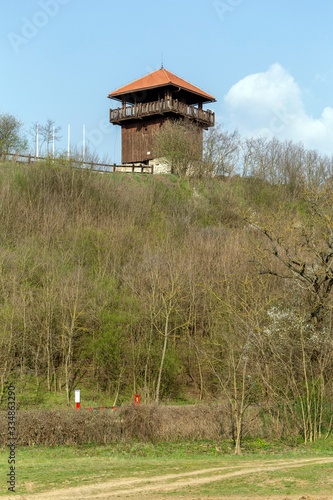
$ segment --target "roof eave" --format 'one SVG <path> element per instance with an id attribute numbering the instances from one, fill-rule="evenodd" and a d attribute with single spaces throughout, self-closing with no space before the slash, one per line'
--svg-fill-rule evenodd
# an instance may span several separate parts
<path id="1" fill-rule="evenodd" d="M 201 92 L 196 92 L 187 88 L 182 86 L 176 85 L 173 83 L 169 82 L 168 84 L 163 84 L 159 85 L 140 88 L 134 90 L 134 89 L 130 91 L 128 90 L 121 92 L 112 93 L 108 94 L 108 98 L 117 100 L 122 101 L 121 97 L 128 94 L 145 91 L 145 90 L 149 90 L 164 87 L 169 85 L 171 86 L 180 88 L 185 91 L 198 96 L 202 97 L 204 102 L 216 102 L 216 99 L 212 96 L 209 97 L 200 93 Z"/>

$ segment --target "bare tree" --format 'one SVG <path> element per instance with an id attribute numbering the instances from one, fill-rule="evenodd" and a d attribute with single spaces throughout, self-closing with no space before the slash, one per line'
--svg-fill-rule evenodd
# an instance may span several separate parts
<path id="1" fill-rule="evenodd" d="M 303 187 L 304 183 L 309 183 L 319 185 L 331 176 L 332 168 L 332 158 L 322 154 L 315 150 L 305 150 L 303 143 L 294 143 L 291 141 L 286 141 L 282 142 L 275 138 L 269 139 L 262 137 L 256 138 L 247 138 L 242 141 L 242 152 L 243 176 L 249 176 L 258 178 L 269 182 L 273 184 L 279 184 L 288 187 L 289 191 L 294 195 L 300 191 Z"/>
<path id="2" fill-rule="evenodd" d="M 270 299 L 266 294 L 262 293 L 261 286 L 257 291 L 254 287 L 254 278 L 247 274 L 239 273 L 241 275 L 227 276 L 223 283 L 217 283 L 212 287 L 211 292 L 216 299 L 215 322 L 212 331 L 212 339 L 213 347 L 208 355 L 212 371 L 219 383 L 223 397 L 229 402 L 230 414 L 236 455 L 241 454 L 241 442 L 244 417 L 249 406 L 255 399 L 254 369 L 255 347 L 254 341 L 265 313 L 265 309 Z M 265 283 L 260 283 L 265 289 Z"/>
<path id="3" fill-rule="evenodd" d="M 280 213 L 269 219 L 259 220 L 257 214 L 253 213 L 246 215 L 245 220 L 263 235 L 268 245 L 264 246 L 264 250 L 257 245 L 259 259 L 256 261 L 260 273 L 279 277 L 285 279 L 290 279 L 299 283 L 302 290 L 306 291 L 312 320 L 321 329 L 333 287 L 333 214 L 332 210 L 333 190 L 333 185 L 329 184 L 319 189 L 308 190 L 303 200 L 308 217 L 298 221 L 286 211 Z"/>
<path id="4" fill-rule="evenodd" d="M 50 155 L 51 144 L 54 142 L 58 142 L 62 137 L 60 134 L 61 128 L 60 126 L 56 127 L 54 120 L 48 119 L 44 125 L 33 122 L 33 123 L 29 130 L 29 135 L 33 138 L 35 149 L 36 151 L 37 145 L 37 132 L 38 134 L 38 154 L 40 154 L 44 145 L 46 145 L 46 152 L 48 159 Z"/>
<path id="5" fill-rule="evenodd" d="M 40 134 L 43 140 L 42 139 L 41 148 L 45 143 L 46 145 L 47 157 L 51 156 L 50 155 L 50 146 L 53 141 L 56 142 L 60 140 L 62 136 L 59 133 L 61 129 L 61 126 L 55 127 L 55 123 L 52 119 L 48 119 L 45 124 L 40 126 L 39 129 Z"/>
<path id="6" fill-rule="evenodd" d="M 269 333 L 266 337 L 266 347 L 270 352 L 275 364 L 275 372 L 280 368 L 280 372 L 287 374 L 284 387 L 280 388 L 280 394 L 273 380 L 268 384 L 267 371 L 264 380 L 276 397 L 286 400 L 287 386 L 293 399 L 300 405 L 304 439 L 312 441 L 319 435 L 323 416 L 323 403 L 332 389 L 327 374 L 332 372 L 332 321 L 333 303 L 332 299 L 333 283 L 333 214 L 332 210 L 333 186 L 331 181 L 322 186 L 307 186 L 302 202 L 302 216 L 297 216 L 287 209 L 269 217 L 253 213 L 249 214 L 245 218 L 256 231 L 254 244 L 255 252 L 254 262 L 260 275 L 270 275 L 278 280 L 288 283 L 288 298 L 280 298 L 278 314 L 283 320 L 283 335 L 274 340 L 274 336 L 280 329 L 270 321 Z M 293 408 L 287 402 L 296 422 L 297 416 Z M 286 348 L 282 349 L 282 339 Z"/>
<path id="7" fill-rule="evenodd" d="M 207 171 L 214 175 L 231 176 L 237 166 L 239 158 L 241 139 L 238 131 L 229 132 L 217 126 L 208 131 L 204 139 L 204 163 L 207 167 Z"/>
<path id="8" fill-rule="evenodd" d="M 188 120 L 176 120 L 166 122 L 155 136 L 155 143 L 158 156 L 166 159 L 171 166 L 173 173 L 182 177 L 201 176 L 203 164 L 202 157 L 202 129 L 194 123 Z"/>

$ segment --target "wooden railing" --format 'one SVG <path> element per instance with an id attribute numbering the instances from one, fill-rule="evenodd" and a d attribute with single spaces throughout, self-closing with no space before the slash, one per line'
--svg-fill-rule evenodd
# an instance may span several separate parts
<path id="1" fill-rule="evenodd" d="M 214 126 L 215 122 L 215 114 L 209 110 L 203 110 L 193 106 L 185 104 L 175 99 L 161 100 L 145 103 L 140 103 L 122 108 L 110 109 L 110 123 L 116 123 L 127 119 L 138 118 L 150 115 L 172 112 L 179 114 L 186 117 L 194 119 L 208 126 Z"/>
<path id="2" fill-rule="evenodd" d="M 7 153 L 1 160 L 11 160 L 13 164 L 17 163 L 24 164 L 30 164 L 39 161 L 50 161 L 62 166 L 70 165 L 71 167 L 76 168 L 92 170 L 96 172 L 105 173 L 146 173 L 153 174 L 154 170 L 153 165 L 139 164 L 141 163 L 133 164 L 123 164 L 119 165 L 115 164 L 109 164 L 88 162 L 73 158 L 54 158 L 38 157 L 30 155 L 26 155 L 17 153 Z"/>

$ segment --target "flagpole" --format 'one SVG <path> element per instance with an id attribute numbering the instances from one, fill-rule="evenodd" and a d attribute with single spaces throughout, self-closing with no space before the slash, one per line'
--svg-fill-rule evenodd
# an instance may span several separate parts
<path id="1" fill-rule="evenodd" d="M 68 124 L 68 160 L 70 157 L 70 124 Z"/>
<path id="2" fill-rule="evenodd" d="M 36 150 L 35 155 L 37 159 L 39 155 L 38 148 L 39 150 L 38 137 L 39 129 L 39 125 L 37 122 L 36 127 Z"/>
<path id="3" fill-rule="evenodd" d="M 85 123 L 83 126 L 83 162 L 85 162 Z"/>

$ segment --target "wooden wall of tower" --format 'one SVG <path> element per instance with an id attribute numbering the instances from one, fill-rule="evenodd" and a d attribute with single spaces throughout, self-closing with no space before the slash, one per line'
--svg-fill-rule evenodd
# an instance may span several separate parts
<path id="1" fill-rule="evenodd" d="M 122 163 L 130 163 L 137 162 L 139 157 L 143 161 L 150 160 L 156 157 L 154 149 L 154 135 L 167 120 L 168 118 L 160 116 L 150 117 L 149 120 L 131 120 L 122 123 Z"/>

